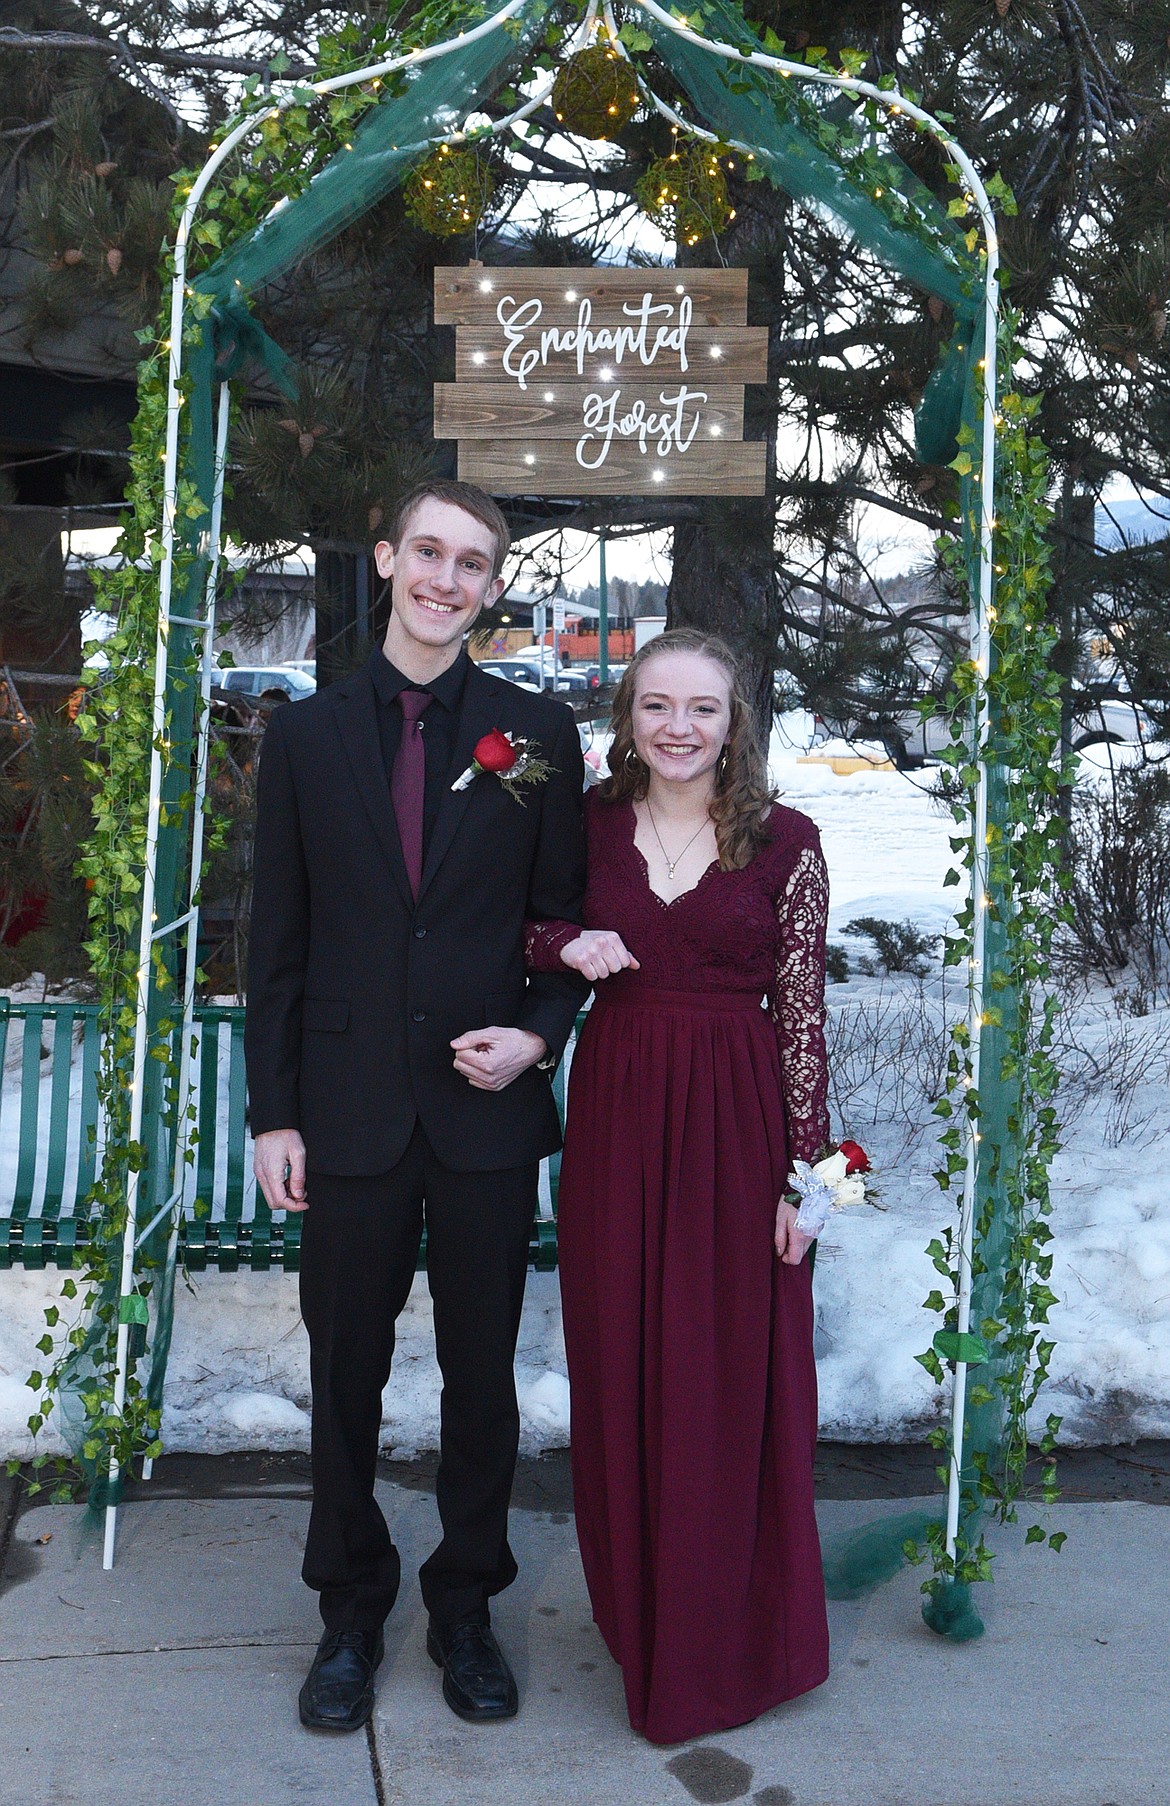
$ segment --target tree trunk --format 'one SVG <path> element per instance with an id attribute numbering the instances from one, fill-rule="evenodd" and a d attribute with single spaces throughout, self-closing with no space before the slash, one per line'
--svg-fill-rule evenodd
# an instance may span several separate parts
<path id="1" fill-rule="evenodd" d="M 766 758 L 774 710 L 776 654 L 781 622 L 775 552 L 776 486 L 775 420 L 771 411 L 779 374 L 776 327 L 769 332 L 768 384 L 745 392 L 744 440 L 763 439 L 766 445 L 765 496 L 758 498 L 724 498 L 700 503 L 696 514 L 678 521 L 674 530 L 672 574 L 667 597 L 667 627 L 690 627 L 718 635 L 729 644 L 740 665 L 743 684 L 755 714 L 758 736 Z M 682 243 L 676 249 L 680 267 L 703 263 L 708 246 L 692 253 Z M 733 232 L 725 242 L 734 262 L 739 245 Z"/>
<path id="2" fill-rule="evenodd" d="M 1091 564 L 1095 547 L 1095 498 L 1090 492 L 1078 491 L 1071 476 L 1066 476 L 1055 504 L 1052 528 L 1053 554 L 1053 582 L 1050 605 L 1058 626 L 1058 637 L 1051 662 L 1061 678 L 1061 759 L 1066 763 L 1073 749 L 1075 699 L 1074 683 L 1081 654 L 1081 633 L 1083 621 L 1088 617 L 1085 605 L 1092 580 Z M 1071 811 L 1071 788 L 1062 785 L 1059 800 L 1060 811 L 1067 821 Z"/>
<path id="3" fill-rule="evenodd" d="M 11 506 L 0 508 L 0 662 L 10 668 L 55 676 L 59 674 L 77 677 L 81 669 L 81 594 L 67 591 L 61 541 L 65 515 L 59 507 Z M 68 694 L 58 683 L 37 684 L 35 677 L 25 676 L 19 684 L 24 703 L 59 708 Z"/>
<path id="4" fill-rule="evenodd" d="M 368 548 L 347 546 L 331 540 L 314 544 L 316 568 L 315 586 L 316 680 L 320 689 L 360 667 L 385 633 L 388 597 L 382 594 L 388 588 L 377 575 Z"/>
<path id="5" fill-rule="evenodd" d="M 761 744 L 767 750 L 773 714 L 776 653 L 780 614 L 773 545 L 774 506 L 769 499 L 731 500 L 706 507 L 700 520 L 679 523 L 674 529 L 673 568 L 667 599 L 667 628 L 687 627 L 718 635 L 730 645 L 739 660 L 746 690 L 754 710 Z"/>

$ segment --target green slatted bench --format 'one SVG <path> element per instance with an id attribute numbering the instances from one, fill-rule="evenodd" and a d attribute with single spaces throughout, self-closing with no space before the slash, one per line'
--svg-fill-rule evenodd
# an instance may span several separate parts
<path id="1" fill-rule="evenodd" d="M 0 1268 L 69 1268 L 92 1234 L 86 1203 L 101 1155 L 97 1142 L 98 1009 L 76 1002 L 27 1003 L 0 996 Z M 272 1214 L 253 1182 L 247 1128 L 242 1006 L 207 1006 L 196 1009 L 198 1142 L 181 1218 L 180 1250 L 188 1271 L 299 1268 L 301 1221 L 298 1215 Z M 557 1260 L 555 1215 L 560 1155 L 547 1162 L 547 1182 L 530 1241 L 530 1263 L 536 1270 L 554 1270 Z M 564 1065 L 554 1077 L 554 1092 L 564 1117 Z M 425 1266 L 425 1241 L 418 1265 Z"/>

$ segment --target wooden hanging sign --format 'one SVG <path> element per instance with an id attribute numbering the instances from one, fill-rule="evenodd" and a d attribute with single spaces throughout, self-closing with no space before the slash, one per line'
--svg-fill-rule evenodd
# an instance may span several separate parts
<path id="1" fill-rule="evenodd" d="M 747 278 L 744 270 L 616 269 L 491 269 L 473 265 L 466 269 L 435 269 L 435 322 L 456 326 L 456 382 L 434 385 L 434 437 L 458 440 L 458 474 L 498 495 L 763 495 L 767 446 L 762 441 L 743 442 L 743 384 L 766 379 L 767 330 L 746 325 Z"/>

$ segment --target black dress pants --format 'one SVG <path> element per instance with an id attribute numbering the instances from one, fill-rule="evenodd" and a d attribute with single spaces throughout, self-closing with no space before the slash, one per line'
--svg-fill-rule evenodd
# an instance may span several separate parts
<path id="1" fill-rule="evenodd" d="M 326 1629 L 378 1629 L 394 1603 L 400 1581 L 401 1561 L 373 1492 L 384 1389 L 390 1374 L 396 1322 L 411 1289 L 424 1219 L 437 1355 L 443 1381 L 437 1498 L 443 1540 L 419 1571 L 423 1597 L 430 1613 L 447 1624 L 471 1615 L 486 1618 L 488 1599 L 511 1583 L 518 1571 L 507 1540 L 507 1518 L 520 1429 L 513 1365 L 526 1277 L 529 1237 L 537 1200 L 537 1164 L 489 1172 L 454 1172 L 440 1164 L 418 1125 L 406 1152 L 396 1167 L 372 1178 L 308 1173 L 299 1292 L 311 1353 L 313 1502 L 303 1567 L 303 1580 L 318 1592 Z"/>

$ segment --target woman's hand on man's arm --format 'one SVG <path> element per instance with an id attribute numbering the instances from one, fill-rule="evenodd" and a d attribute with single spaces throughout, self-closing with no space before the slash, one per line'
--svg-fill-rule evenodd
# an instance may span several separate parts
<path id="1" fill-rule="evenodd" d="M 583 929 L 580 934 L 561 949 L 560 958 L 563 964 L 578 972 L 592 982 L 597 982 L 624 969 L 639 970 L 639 963 L 625 946 L 620 936 L 615 931 Z"/>

